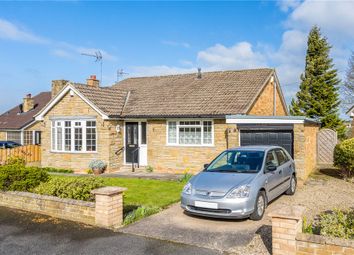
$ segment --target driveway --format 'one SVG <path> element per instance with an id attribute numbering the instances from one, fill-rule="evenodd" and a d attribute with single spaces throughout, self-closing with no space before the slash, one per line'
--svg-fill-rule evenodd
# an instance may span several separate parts
<path id="1" fill-rule="evenodd" d="M 48 217 L 0 207 L 0 254 L 86 254 L 122 254 L 126 255 L 145 254 L 157 255 L 160 254 L 177 254 L 212 255 L 221 254 L 216 251 L 193 246 L 180 244 L 127 234 L 119 233 L 115 233 L 109 230 L 90 227 L 80 224 Z"/>
<path id="2" fill-rule="evenodd" d="M 160 213 L 144 219 L 134 224 L 128 226 L 120 230 L 120 232 L 138 235 L 151 237 L 162 240 L 167 240 L 175 242 L 188 244 L 223 251 L 229 251 L 238 246 L 245 246 L 249 244 L 257 233 L 264 231 L 270 232 L 270 219 L 266 216 L 262 221 L 240 220 L 223 220 L 211 219 L 187 215 L 183 211 L 177 203 L 168 209 Z"/>

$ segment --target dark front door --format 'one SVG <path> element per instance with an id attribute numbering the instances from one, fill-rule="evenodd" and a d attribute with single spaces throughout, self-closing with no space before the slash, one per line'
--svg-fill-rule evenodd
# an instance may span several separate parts
<path id="1" fill-rule="evenodd" d="M 126 156 L 126 163 L 130 163 L 135 162 L 133 163 L 138 163 L 139 151 L 137 150 L 138 146 L 138 123 L 136 122 L 126 122 L 125 126 L 126 128 L 125 133 L 126 131 L 125 140 L 125 144 L 126 150 L 125 148 Z M 134 150 L 135 152 L 133 157 L 133 154 Z"/>

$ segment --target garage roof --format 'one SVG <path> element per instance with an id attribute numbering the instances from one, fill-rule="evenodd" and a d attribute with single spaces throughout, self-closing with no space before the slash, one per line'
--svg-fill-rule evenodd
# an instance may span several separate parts
<path id="1" fill-rule="evenodd" d="M 226 123 L 234 124 L 292 124 L 307 123 L 320 124 L 320 122 L 315 119 L 309 118 L 302 116 L 264 116 L 244 115 L 227 115 L 226 118 Z"/>

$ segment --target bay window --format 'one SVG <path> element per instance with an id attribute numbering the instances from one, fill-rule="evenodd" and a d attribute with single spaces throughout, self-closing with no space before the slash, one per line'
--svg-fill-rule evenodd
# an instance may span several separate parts
<path id="1" fill-rule="evenodd" d="M 52 150 L 59 152 L 96 152 L 97 148 L 97 139 L 96 120 L 56 120 L 52 122 Z"/>
<path id="2" fill-rule="evenodd" d="M 208 146 L 213 145 L 213 121 L 209 120 L 198 120 L 186 121 L 167 121 L 167 144 L 170 145 L 203 145 Z"/>

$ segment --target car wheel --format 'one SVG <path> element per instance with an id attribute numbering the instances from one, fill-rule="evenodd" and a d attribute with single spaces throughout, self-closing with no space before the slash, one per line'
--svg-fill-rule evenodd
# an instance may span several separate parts
<path id="1" fill-rule="evenodd" d="M 285 193 L 288 195 L 294 195 L 296 191 L 297 181 L 295 175 L 292 175 L 290 182 L 290 186 L 289 187 Z"/>
<path id="2" fill-rule="evenodd" d="M 264 214 L 267 202 L 265 193 L 264 191 L 260 191 L 258 194 L 256 201 L 255 206 L 254 212 L 250 215 L 250 219 L 256 221 L 261 220 Z"/>

